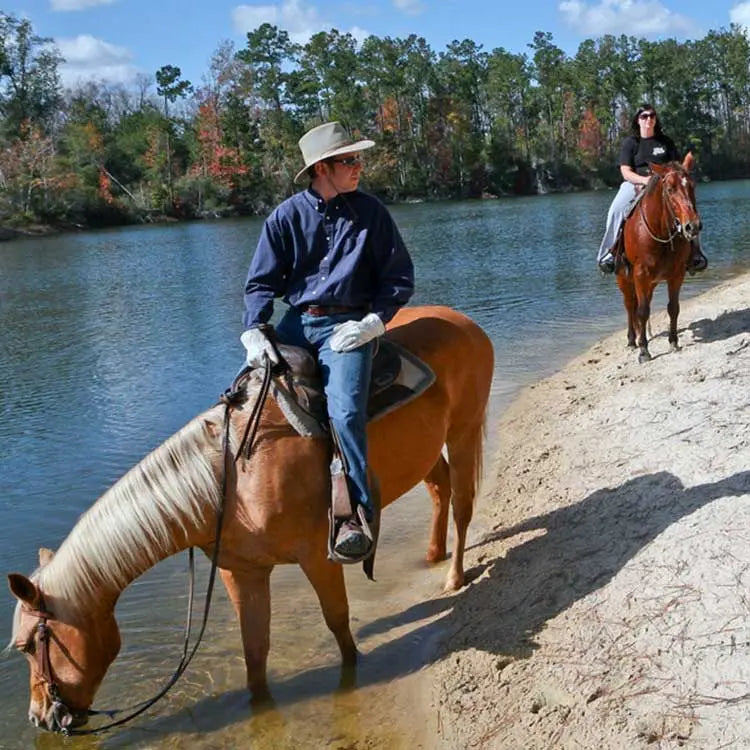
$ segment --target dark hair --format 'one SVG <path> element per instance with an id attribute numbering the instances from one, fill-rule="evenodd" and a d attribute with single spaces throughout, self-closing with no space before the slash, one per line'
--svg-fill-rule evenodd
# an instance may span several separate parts
<path id="1" fill-rule="evenodd" d="M 313 181 L 316 177 L 317 173 L 316 166 L 318 164 L 325 164 L 330 166 L 333 165 L 335 160 L 331 156 L 317 161 L 312 164 L 307 168 L 306 173 L 310 180 Z"/>
<path id="2" fill-rule="evenodd" d="M 631 121 L 631 134 L 637 137 L 640 137 L 639 117 L 644 112 L 649 112 L 653 111 L 656 115 L 655 126 L 655 135 L 660 137 L 664 135 L 658 114 L 653 106 L 648 103 L 641 103 L 638 107 L 636 112 Z"/>

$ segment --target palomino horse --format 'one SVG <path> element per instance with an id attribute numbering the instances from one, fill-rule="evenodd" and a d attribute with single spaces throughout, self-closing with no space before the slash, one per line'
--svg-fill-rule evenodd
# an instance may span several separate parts
<path id="1" fill-rule="evenodd" d="M 225 407 L 220 404 L 199 415 L 124 475 L 81 517 L 56 554 L 40 550 L 40 568 L 29 578 L 17 573 L 9 575 L 10 588 L 17 599 L 12 642 L 27 655 L 31 671 L 30 719 L 36 725 L 52 730 L 83 723 L 96 691 L 121 644 L 113 609 L 123 588 L 158 561 L 188 547 L 199 547 L 210 557 L 216 541 L 216 522 L 223 494 L 225 511 L 218 561 L 221 576 L 239 618 L 247 670 L 247 684 L 255 700 L 268 697 L 266 665 L 269 648 L 270 604 L 269 577 L 275 564 L 299 563 L 317 593 L 326 623 L 336 639 L 345 665 L 355 664 L 358 653 L 350 630 L 348 601 L 342 567 L 327 559 L 330 448 L 326 439 L 299 437 L 288 425 L 275 401 L 265 402 L 250 458 L 240 457 L 225 474 L 222 446 Z M 445 559 L 449 504 L 453 510 L 455 537 L 446 589 L 456 590 L 464 584 L 463 562 L 465 543 L 481 468 L 484 424 L 493 369 L 493 348 L 486 334 L 466 316 L 445 307 L 403 308 L 391 324 L 389 336 L 422 358 L 433 370 L 437 379 L 420 397 L 369 425 L 369 460 L 380 485 L 381 503 L 386 506 L 424 479 L 434 504 L 427 560 L 433 562 Z M 252 403 L 229 411 L 229 442 L 234 456 L 251 415 Z"/>
<path id="2" fill-rule="evenodd" d="M 653 291 L 660 281 L 666 281 L 668 286 L 669 342 L 673 351 L 678 349 L 677 321 L 679 313 L 679 294 L 691 253 L 691 244 L 701 230 L 701 221 L 696 208 L 694 184 L 689 172 L 693 165 L 693 156 L 689 152 L 682 163 L 674 162 L 663 165 L 651 164 L 654 175 L 632 215 L 626 220 L 623 232 L 624 254 L 628 264 L 617 271 L 617 282 L 622 292 L 628 317 L 628 346 L 635 348 L 637 331 L 640 362 L 651 360 L 647 342 L 647 328 Z"/>

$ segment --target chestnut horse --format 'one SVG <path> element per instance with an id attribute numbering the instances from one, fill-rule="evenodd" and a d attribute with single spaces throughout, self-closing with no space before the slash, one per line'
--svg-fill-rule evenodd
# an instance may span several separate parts
<path id="1" fill-rule="evenodd" d="M 636 208 L 626 221 L 623 229 L 624 255 L 628 262 L 617 271 L 617 283 L 622 292 L 628 319 L 628 346 L 635 348 L 638 333 L 639 362 L 651 360 L 647 340 L 647 328 L 653 291 L 660 281 L 666 281 L 668 288 L 668 310 L 670 322 L 668 339 L 673 351 L 678 349 L 677 321 L 679 313 L 679 294 L 691 255 L 691 244 L 701 230 L 701 220 L 696 208 L 694 184 L 689 172 L 693 164 L 693 155 L 689 152 L 682 163 L 674 162 L 663 165 L 652 164 L 653 176 Z"/>
<path id="2" fill-rule="evenodd" d="M 219 571 L 239 619 L 247 671 L 247 684 L 255 700 L 269 697 L 265 666 L 269 649 L 270 603 L 269 578 L 275 564 L 299 563 L 316 592 L 327 625 L 335 637 L 345 666 L 356 663 L 357 651 L 349 626 L 349 610 L 342 566 L 327 559 L 330 448 L 326 439 L 299 437 L 288 425 L 276 403 L 270 398 L 262 410 L 252 452 L 224 470 L 222 435 L 227 428 L 233 456 L 249 421 L 254 398 L 246 404 L 229 410 L 229 425 L 224 422 L 226 406 L 218 405 L 196 417 L 124 475 L 81 517 L 56 554 L 40 549 L 40 568 L 29 578 L 17 573 L 9 575 L 10 590 L 17 597 L 12 642 L 27 655 L 31 671 L 30 720 L 51 731 L 82 723 L 108 667 L 119 652 L 120 636 L 113 609 L 123 588 L 160 560 L 188 547 L 198 547 L 211 557 L 216 538 L 216 519 L 224 497 L 224 519 L 218 558 Z M 381 503 L 384 507 L 424 480 L 434 503 L 427 559 L 432 563 L 445 558 L 449 504 L 452 508 L 456 532 L 445 589 L 456 590 L 464 584 L 463 560 L 466 538 L 481 470 L 485 415 L 493 370 L 493 348 L 485 332 L 467 317 L 446 307 L 403 308 L 389 326 L 389 337 L 411 350 L 432 368 L 437 379 L 421 396 L 369 425 L 369 461 L 380 486 Z M 40 630 L 47 631 L 44 645 L 40 641 Z"/>

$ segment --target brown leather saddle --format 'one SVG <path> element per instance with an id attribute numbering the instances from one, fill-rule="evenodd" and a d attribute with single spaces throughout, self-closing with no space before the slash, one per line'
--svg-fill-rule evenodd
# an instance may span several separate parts
<path id="1" fill-rule="evenodd" d="M 301 436 L 316 437 L 328 434 L 328 419 L 318 364 L 313 354 L 303 348 L 278 343 L 277 348 L 289 367 L 286 372 L 274 378 L 272 393 L 289 422 Z M 430 367 L 404 347 L 386 337 L 380 338 L 373 363 L 367 411 L 369 421 L 375 420 L 418 397 L 434 382 L 435 376 Z"/>

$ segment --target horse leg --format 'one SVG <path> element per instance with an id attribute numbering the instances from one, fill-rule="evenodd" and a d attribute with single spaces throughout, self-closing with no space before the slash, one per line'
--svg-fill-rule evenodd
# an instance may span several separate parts
<path id="1" fill-rule="evenodd" d="M 316 592 L 326 624 L 334 636 L 340 649 L 343 665 L 351 667 L 356 664 L 358 653 L 350 628 L 348 601 L 342 564 L 334 564 L 316 550 L 309 555 L 299 559 L 299 564 Z"/>
<path id="2" fill-rule="evenodd" d="M 473 514 L 474 502 L 482 460 L 483 426 L 479 424 L 457 436 L 449 433 L 447 442 L 451 492 L 451 502 L 455 527 L 455 536 L 450 569 L 446 580 L 445 591 L 453 591 L 460 589 L 465 581 L 463 562 L 466 540 L 467 530 Z"/>
<path id="3" fill-rule="evenodd" d="M 635 293 L 635 288 L 631 279 L 622 274 L 618 274 L 617 278 L 617 282 L 623 295 L 623 300 L 627 315 L 627 335 L 628 347 L 635 348 L 636 344 L 635 335 L 635 322 L 637 301 Z"/>
<path id="4" fill-rule="evenodd" d="M 640 284 L 636 284 L 636 294 L 638 303 L 636 313 L 638 333 L 639 363 L 650 361 L 652 358 L 648 349 L 647 330 L 647 326 L 650 315 L 650 305 L 654 287 L 644 282 Z"/>
<path id="5" fill-rule="evenodd" d="M 428 563 L 435 563 L 446 559 L 448 515 L 450 506 L 451 488 L 450 472 L 448 463 L 441 454 L 437 462 L 425 478 L 424 482 L 432 499 L 433 511 L 431 523 L 430 538 L 426 559 Z"/>
<path id="6" fill-rule="evenodd" d="M 668 279 L 668 303 L 667 308 L 670 320 L 669 335 L 668 339 L 670 344 L 671 351 L 678 351 L 680 347 L 678 343 L 677 322 L 680 310 L 679 295 L 680 289 L 684 278 L 684 274 Z"/>
<path id="7" fill-rule="evenodd" d="M 240 571 L 220 570 L 221 577 L 240 622 L 247 676 L 247 685 L 254 703 L 270 699 L 266 675 L 267 659 L 270 646 L 270 575 L 272 568 L 254 568 Z"/>

